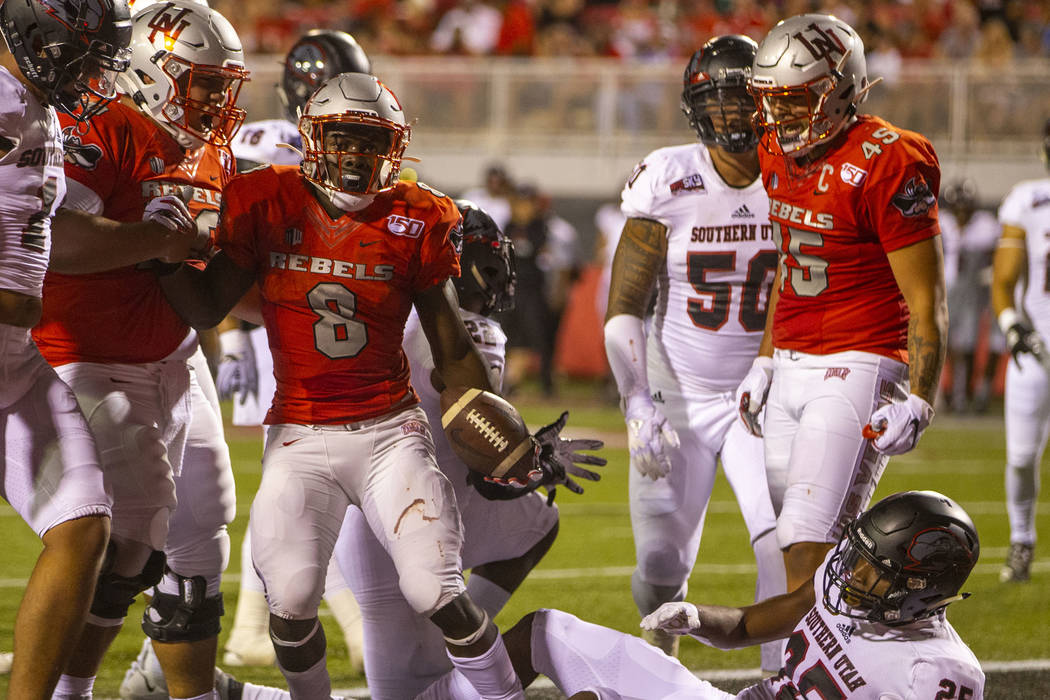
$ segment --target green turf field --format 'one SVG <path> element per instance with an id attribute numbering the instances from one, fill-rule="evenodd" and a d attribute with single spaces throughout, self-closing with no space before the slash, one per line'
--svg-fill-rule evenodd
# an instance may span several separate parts
<path id="1" fill-rule="evenodd" d="M 983 662 L 1050 659 L 1050 608 L 1045 601 L 1050 568 L 1045 552 L 1037 551 L 1032 583 L 1004 586 L 996 578 L 1006 550 L 1008 534 L 1003 498 L 1004 442 L 1001 417 L 961 418 L 939 415 L 914 453 L 891 460 L 876 497 L 900 490 L 924 488 L 938 489 L 958 500 L 972 514 L 981 535 L 982 558 L 967 587 L 974 597 L 951 607 L 950 619 Z M 504 628 L 536 607 L 558 607 L 593 621 L 626 631 L 636 631 L 638 619 L 628 587 L 634 559 L 626 496 L 627 456 L 620 415 L 600 387 L 574 386 L 561 401 L 547 401 L 527 396 L 513 397 L 532 427 L 554 420 L 562 405 L 571 408 L 569 435 L 598 430 L 610 438 L 603 481 L 588 485 L 583 497 L 559 492 L 562 520 L 560 537 L 547 557 L 496 621 Z M 697 565 L 690 581 L 690 600 L 744 605 L 752 599 L 754 570 L 743 524 L 725 480 L 718 478 Z M 36 538 L 6 504 L 0 507 L 0 534 L 7 550 L 0 578 L 0 650 L 11 650 L 13 617 L 39 546 Z M 236 602 L 241 542 L 251 496 L 260 476 L 260 444 L 242 428 L 229 434 L 238 486 L 238 516 L 231 528 L 233 547 L 225 591 L 228 618 Z M 122 674 L 139 649 L 141 606 L 135 606 L 96 684 L 96 698 L 116 697 Z M 757 668 L 758 649 L 721 653 L 686 638 L 682 643 L 681 660 L 693 669 Z M 335 687 L 359 686 L 363 679 L 348 674 L 338 629 L 328 624 L 329 663 Z M 990 681 L 988 697 L 1050 697 L 1046 673 L 1010 683 L 1019 694 L 996 694 Z M 276 669 L 235 669 L 241 680 L 283 685 Z M 1039 522 L 1045 538 L 1050 493 L 1044 488 Z M 0 676 L 0 693 L 6 694 L 6 681 Z"/>

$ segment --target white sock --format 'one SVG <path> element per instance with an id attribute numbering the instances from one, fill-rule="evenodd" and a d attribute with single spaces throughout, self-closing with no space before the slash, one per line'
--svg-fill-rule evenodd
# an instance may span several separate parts
<path id="1" fill-rule="evenodd" d="M 234 620 L 227 647 L 237 645 L 229 643 L 234 640 L 245 637 L 251 639 L 268 638 L 269 632 L 269 610 L 267 602 L 263 593 L 241 587 L 238 599 Z"/>
<path id="2" fill-rule="evenodd" d="M 293 672 L 282 667 L 278 658 L 278 666 L 285 678 L 288 686 L 290 697 L 294 700 L 313 700 L 330 697 L 331 693 L 331 683 L 326 664 L 326 653 L 315 665 L 302 672 Z"/>
<path id="3" fill-rule="evenodd" d="M 242 687 L 242 700 L 288 700 L 290 696 L 289 692 L 281 689 L 270 687 L 256 685 L 248 683 L 244 683 Z"/>
<path id="4" fill-rule="evenodd" d="M 471 599 L 489 615 L 490 619 L 494 619 L 506 604 L 512 594 L 482 575 L 470 574 L 466 584 L 466 590 Z"/>
<path id="5" fill-rule="evenodd" d="M 205 693 L 191 698 L 179 699 L 172 697 L 171 696 L 171 700 L 220 700 L 220 697 L 218 693 L 215 689 L 213 689 Z"/>
<path id="6" fill-rule="evenodd" d="M 63 674 L 59 680 L 52 696 L 52 700 L 90 700 L 92 697 L 93 686 L 95 681 L 95 676 L 83 678 Z"/>
<path id="7" fill-rule="evenodd" d="M 1005 484 L 1008 518 L 1010 526 L 1010 543 L 1034 544 L 1036 540 L 1035 518 L 1036 514 L 1036 504 L 1039 488 L 1039 472 L 1032 463 L 1022 465 L 1007 465 L 1005 472 Z"/>
<path id="8" fill-rule="evenodd" d="M 457 657 L 449 653 L 449 657 L 455 667 L 470 683 L 484 700 L 524 700 L 523 688 L 515 673 L 501 636 L 497 636 L 495 642 L 481 655 L 473 657 Z"/>

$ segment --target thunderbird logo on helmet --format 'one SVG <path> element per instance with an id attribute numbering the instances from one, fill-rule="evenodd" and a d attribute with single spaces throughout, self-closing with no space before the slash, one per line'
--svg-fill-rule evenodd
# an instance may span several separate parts
<path id="1" fill-rule="evenodd" d="M 78 31 L 95 32 L 100 28 L 106 13 L 102 0 L 39 0 L 46 9 L 46 13 L 71 30 Z"/>
<path id="2" fill-rule="evenodd" d="M 920 569 L 928 567 L 934 562 L 947 563 L 958 556 L 959 551 L 966 551 L 966 547 L 949 531 L 941 528 L 932 528 L 920 532 L 915 535 L 908 549 L 907 554 L 909 561 L 904 567 L 906 571 Z"/>

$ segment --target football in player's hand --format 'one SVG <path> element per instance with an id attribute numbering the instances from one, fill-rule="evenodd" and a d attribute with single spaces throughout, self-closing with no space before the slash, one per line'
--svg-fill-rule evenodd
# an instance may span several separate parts
<path id="1" fill-rule="evenodd" d="M 467 389 L 451 387 L 441 392 L 442 427 L 453 449 L 467 467 L 493 480 L 524 486 L 537 474 L 537 446 L 520 414 L 511 404 L 493 393 L 474 388 Z"/>

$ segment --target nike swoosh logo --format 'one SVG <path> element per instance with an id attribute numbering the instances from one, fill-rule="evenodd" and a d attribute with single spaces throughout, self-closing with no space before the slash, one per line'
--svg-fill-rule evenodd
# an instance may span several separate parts
<path id="1" fill-rule="evenodd" d="M 367 247 L 379 242 L 378 240 L 374 240 L 370 241 L 361 241 L 359 245 L 361 246 L 359 247 Z"/>
<path id="2" fill-rule="evenodd" d="M 282 445 L 287 447 L 301 440 L 303 438 L 299 438 L 284 442 L 283 441 Z"/>
<path id="3" fill-rule="evenodd" d="M 218 176 L 209 176 L 210 181 L 216 181 L 218 180 Z"/>

